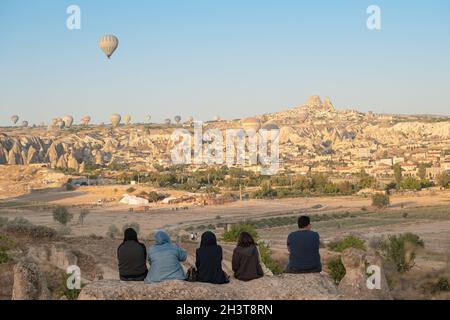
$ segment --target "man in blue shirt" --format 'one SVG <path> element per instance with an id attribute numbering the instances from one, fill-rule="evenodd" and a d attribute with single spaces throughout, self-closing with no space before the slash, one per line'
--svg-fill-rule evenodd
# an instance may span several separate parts
<path id="1" fill-rule="evenodd" d="M 320 245 L 320 238 L 318 233 L 311 230 L 310 218 L 306 216 L 301 216 L 298 220 L 298 224 L 299 230 L 291 233 L 288 237 L 287 242 L 289 253 L 289 261 L 285 273 L 318 273 L 322 271 L 319 249 Z"/>

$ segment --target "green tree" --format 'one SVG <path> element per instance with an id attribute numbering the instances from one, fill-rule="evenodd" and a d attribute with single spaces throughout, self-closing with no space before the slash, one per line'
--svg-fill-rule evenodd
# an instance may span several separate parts
<path id="1" fill-rule="evenodd" d="M 67 208 L 64 206 L 57 206 L 53 211 L 53 219 L 58 222 L 64 226 L 68 226 L 67 225 L 73 218 L 73 214 L 69 212 Z"/>
<path id="2" fill-rule="evenodd" d="M 448 172 L 443 172 L 436 177 L 436 181 L 439 186 L 443 188 L 447 188 L 449 186 L 450 182 L 450 173 Z"/>
<path id="3" fill-rule="evenodd" d="M 398 163 L 397 163 L 393 165 L 394 176 L 397 186 L 400 186 L 402 179 L 402 169 L 400 164 Z"/>
<path id="4" fill-rule="evenodd" d="M 382 243 L 380 248 L 386 259 L 395 266 L 398 272 L 404 273 L 410 270 L 415 264 L 416 252 L 418 248 L 424 248 L 424 242 L 417 235 L 410 233 L 405 233 L 405 234 L 389 236 L 389 238 Z"/>
<path id="5" fill-rule="evenodd" d="M 388 195 L 380 193 L 377 193 L 372 196 L 372 205 L 380 209 L 386 208 L 390 203 L 390 199 Z"/>
<path id="6" fill-rule="evenodd" d="M 401 188 L 407 190 L 421 190 L 421 185 L 420 181 L 419 181 L 413 177 L 406 177 L 401 183 Z"/>

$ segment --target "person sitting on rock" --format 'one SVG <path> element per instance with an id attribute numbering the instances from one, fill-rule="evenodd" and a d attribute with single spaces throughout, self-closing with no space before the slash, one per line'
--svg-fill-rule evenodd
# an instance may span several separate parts
<path id="1" fill-rule="evenodd" d="M 265 276 L 261 266 L 259 258 L 259 252 L 254 240 L 252 236 L 247 232 L 242 232 L 239 237 L 237 246 L 234 250 L 232 260 L 232 267 L 234 274 L 235 278 L 244 281 L 248 281 L 256 279 Z"/>
<path id="2" fill-rule="evenodd" d="M 168 234 L 162 230 L 155 233 L 155 245 L 149 249 L 148 256 L 148 260 L 150 264 L 150 268 L 147 276 L 145 280 L 146 283 L 160 282 L 168 280 L 186 280 L 186 275 L 180 263 L 186 261 L 187 257 L 186 251 L 177 246 L 172 243 Z"/>
<path id="3" fill-rule="evenodd" d="M 298 224 L 299 230 L 291 233 L 288 237 L 287 242 L 289 253 L 289 261 L 285 271 L 287 273 L 318 273 L 322 271 L 322 268 L 319 250 L 320 244 L 320 238 L 318 233 L 311 231 L 310 217 L 302 216 L 298 220 Z"/>
<path id="4" fill-rule="evenodd" d="M 200 247 L 196 251 L 196 266 L 198 274 L 197 281 L 210 283 L 217 284 L 223 284 L 229 282 L 229 277 L 222 269 L 222 256 L 223 254 L 221 246 L 217 245 L 217 240 L 215 235 L 212 231 L 208 231 L 202 234 Z"/>
<path id="5" fill-rule="evenodd" d="M 131 228 L 127 228 L 124 233 L 124 238 L 123 242 L 119 247 L 117 251 L 119 275 L 122 281 L 143 281 L 147 275 L 148 270 L 146 264 L 146 249 L 145 245 L 139 242 L 137 236 L 137 232 Z"/>

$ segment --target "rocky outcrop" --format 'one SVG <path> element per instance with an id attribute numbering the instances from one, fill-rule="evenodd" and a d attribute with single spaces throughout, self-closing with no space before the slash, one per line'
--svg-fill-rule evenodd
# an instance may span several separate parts
<path id="1" fill-rule="evenodd" d="M 37 264 L 33 262 L 27 261 L 21 261 L 14 266 L 14 282 L 12 292 L 12 300 L 45 300 L 50 298 L 50 294 L 47 287 L 45 278 L 41 272 Z"/>
<path id="2" fill-rule="evenodd" d="M 383 272 L 381 274 L 381 289 L 369 289 L 367 285 L 367 278 L 366 269 L 368 264 L 372 263 L 380 267 L 380 270 L 383 270 L 381 259 L 373 260 L 370 263 L 366 258 L 366 254 L 364 251 L 352 248 L 349 248 L 344 251 L 341 256 L 341 260 L 346 270 L 346 274 L 339 284 L 339 292 L 345 296 L 349 297 L 353 297 L 353 299 L 391 299 L 387 282 Z"/>
<path id="3" fill-rule="evenodd" d="M 68 249 L 62 244 L 50 244 L 50 245 L 34 247 L 34 246 L 30 247 L 28 251 L 28 258 L 39 263 L 48 263 L 56 267 L 65 271 L 69 266 L 73 265 L 77 265 L 78 259 L 76 255 L 72 251 Z"/>
<path id="4" fill-rule="evenodd" d="M 342 298 L 330 278 L 325 274 L 288 274 L 280 276 L 269 276 L 248 282 L 242 282 L 234 279 L 227 285 L 217 285 L 202 283 L 194 283 L 183 281 L 169 281 L 161 283 L 149 284 L 142 282 L 131 283 L 112 280 L 105 280 L 91 283 L 84 288 L 79 296 L 79 300 L 248 300 L 252 299 L 263 300 L 325 300 Z"/>

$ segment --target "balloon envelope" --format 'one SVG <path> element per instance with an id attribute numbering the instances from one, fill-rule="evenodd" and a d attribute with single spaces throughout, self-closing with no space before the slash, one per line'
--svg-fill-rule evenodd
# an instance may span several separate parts
<path id="1" fill-rule="evenodd" d="M 175 116 L 174 119 L 176 123 L 179 123 L 181 120 L 181 116 Z"/>
<path id="2" fill-rule="evenodd" d="M 64 125 L 66 128 L 70 128 L 72 126 L 73 122 L 73 120 L 74 120 L 72 116 L 68 115 L 63 118 Z"/>
<path id="3" fill-rule="evenodd" d="M 29 124 L 28 121 L 23 121 L 22 123 L 22 127 L 26 128 L 26 126 L 27 128 Z"/>
<path id="4" fill-rule="evenodd" d="M 131 116 L 129 115 L 125 115 L 124 118 L 125 125 L 126 123 L 128 125 L 129 124 L 131 120 Z"/>
<path id="5" fill-rule="evenodd" d="M 19 119 L 20 118 L 16 115 L 12 115 L 14 116 L 11 116 L 11 121 L 14 123 L 12 124 L 17 124 L 17 123 Z"/>
<path id="6" fill-rule="evenodd" d="M 117 127 L 120 123 L 121 119 L 121 116 L 118 114 L 113 114 L 110 119 L 111 121 L 111 125 L 112 123 L 113 127 Z"/>
<path id="7" fill-rule="evenodd" d="M 113 35 L 105 35 L 101 37 L 99 41 L 99 45 L 100 49 L 104 52 L 108 59 L 110 59 L 112 55 L 118 47 L 119 41 L 117 37 Z"/>

